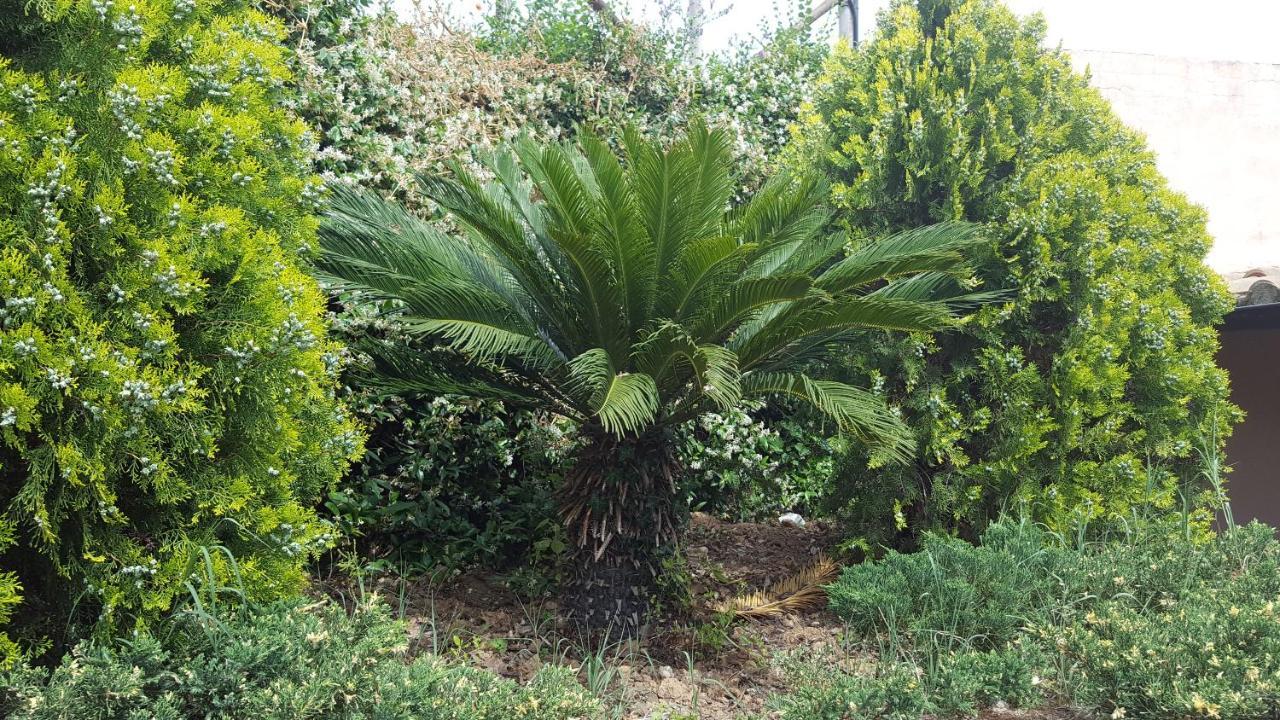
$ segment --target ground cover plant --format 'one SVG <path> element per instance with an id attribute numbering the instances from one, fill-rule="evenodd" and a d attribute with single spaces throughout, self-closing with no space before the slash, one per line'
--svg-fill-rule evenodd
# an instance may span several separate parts
<path id="1" fill-rule="evenodd" d="M 970 713 L 1002 702 L 1017 707 L 1064 706 L 1111 717 L 1176 718 L 1197 717 L 1258 718 L 1271 716 L 1280 701 L 1280 629 L 1275 606 L 1280 597 L 1280 545 L 1272 528 L 1255 523 L 1208 536 L 1195 532 L 1169 532 L 1168 525 L 1137 520 L 1124 532 L 1081 543 L 1078 536 L 1056 534 L 1024 518 L 1005 517 L 988 528 L 978 545 L 929 532 L 917 554 L 890 553 L 881 560 L 850 567 L 830 589 L 831 608 L 849 623 L 850 631 L 879 656 L 879 667 L 835 675 L 801 661 L 790 666 L 801 689 L 780 703 L 786 718 L 906 717 Z"/>
<path id="2" fill-rule="evenodd" d="M 182 617 L 168 638 L 144 634 L 114 643 L 80 645 L 51 671 L 24 666 L 0 676 L 0 715 L 13 720 L 122 720 L 134 718 L 257 720 L 341 719 L 490 720 L 583 720 L 600 716 L 598 702 L 578 683 L 569 669 L 549 664 L 524 686 L 482 670 L 449 665 L 431 654 L 414 656 L 407 642 L 406 628 L 377 600 L 347 610 L 335 604 L 286 602 L 214 615 L 198 613 Z"/>
<path id="3" fill-rule="evenodd" d="M 18 2 L 0 11 L 0 86 L 0 400 L 0 562 L 0 607 L 9 612 L 16 579 L 24 595 L 14 617 L 27 639 L 129 630 L 161 617 L 184 588 L 201 546 L 223 545 L 236 554 L 247 594 L 262 598 L 294 595 L 303 586 L 307 559 L 333 539 L 329 525 L 317 519 L 314 504 L 360 450 L 361 436 L 335 395 L 340 349 L 325 338 L 324 297 L 300 266 L 313 241 L 321 187 L 311 175 L 304 126 L 284 108 L 289 74 L 280 25 L 239 2 Z"/>
<path id="4" fill-rule="evenodd" d="M 1159 505 L 1174 513 L 1202 504 L 1195 478 L 1201 438 L 1221 446 L 1233 420 L 1225 373 L 1215 365 L 1216 324 L 1231 305 L 1219 279 L 1203 262 L 1210 243 L 1202 211 L 1168 187 L 1141 135 L 1123 125 L 1062 50 L 1046 47 L 1043 19 L 1018 17 L 995 0 L 951 0 L 918 4 L 902 0 L 882 14 L 875 37 L 860 48 L 835 50 L 813 92 L 812 112 L 797 135 L 798 162 L 821 168 L 831 180 L 838 217 L 856 227 L 887 231 L 931 222 L 962 219 L 987 224 L 989 242 L 973 259 L 986 286 L 1010 289 L 1009 302 L 984 307 L 960 333 L 891 341 L 874 334 L 849 346 L 850 373 L 857 382 L 885 387 L 921 440 L 915 462 L 895 469 L 869 469 L 857 450 L 842 461 L 832 488 L 834 510 L 843 507 L 851 528 L 875 542 L 909 543 L 924 528 L 944 527 L 975 536 L 990 517 L 1011 503 L 1024 502 L 1043 520 L 1065 528 L 1083 514 L 1097 520 L 1126 518 L 1132 506 Z"/>
<path id="5" fill-rule="evenodd" d="M 559 513 L 575 552 L 567 596 L 572 613 L 592 626 L 630 632 L 640 625 L 655 589 L 663 554 L 674 544 L 683 522 L 678 459 L 669 433 L 710 410 L 726 411 L 751 398 L 781 396 L 808 403 L 891 461 L 906 454 L 912 439 L 870 391 L 806 374 L 808 360 L 821 360 L 853 329 L 940 330 L 953 321 L 953 306 L 942 296 L 964 266 L 963 250 L 975 241 L 968 225 L 942 225 L 901 233 L 844 257 L 844 237 L 822 237 L 824 184 L 811 178 L 781 176 L 740 208 L 726 213 L 732 193 L 728 135 L 697 125 L 669 148 L 629 131 L 621 159 L 603 141 L 586 136 L 578 147 L 528 141 L 486 160 L 495 182 L 487 185 L 458 164 L 451 178 L 424 178 L 425 192 L 467 231 L 453 237 L 371 192 L 338 191 L 321 236 L 325 251 L 318 264 L 334 285 L 404 304 L 400 323 L 439 345 L 435 353 L 403 352 L 397 345 L 363 345 L 380 360 L 370 381 L 392 391 L 481 397 L 553 411 L 575 421 L 583 439 L 559 492 Z"/>

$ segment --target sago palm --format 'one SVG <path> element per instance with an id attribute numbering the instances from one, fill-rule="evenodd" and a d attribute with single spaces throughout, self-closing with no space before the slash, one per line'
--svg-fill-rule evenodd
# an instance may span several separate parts
<path id="1" fill-rule="evenodd" d="M 868 329 L 928 331 L 950 324 L 954 305 L 932 299 L 963 265 L 962 251 L 975 235 L 967 225 L 943 225 L 907 232 L 846 252 L 846 237 L 823 235 L 829 217 L 820 207 L 828 189 L 817 179 L 779 177 L 733 211 L 729 137 L 699 125 L 668 149 L 629 132 L 620 158 L 601 140 L 586 136 L 577 147 L 523 142 L 486 160 L 491 183 L 456 165 L 450 178 L 423 179 L 425 191 L 463 230 L 449 233 L 370 193 L 338 189 L 322 232 L 321 271 L 340 286 L 399 302 L 401 326 L 423 337 L 427 353 L 409 353 L 371 342 L 378 384 L 399 393 L 456 394 L 548 409 L 576 420 L 585 440 L 559 492 L 559 506 L 576 554 L 565 608 L 590 626 L 633 630 L 647 611 L 664 552 L 674 544 L 686 513 L 679 503 L 681 471 L 668 431 L 708 411 L 729 409 L 749 398 L 784 395 L 807 402 L 890 459 L 908 456 L 910 433 L 874 393 L 812 375 L 850 333 Z"/>

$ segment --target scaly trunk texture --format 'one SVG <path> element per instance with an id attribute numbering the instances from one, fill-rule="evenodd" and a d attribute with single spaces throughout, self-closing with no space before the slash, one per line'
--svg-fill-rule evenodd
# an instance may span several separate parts
<path id="1" fill-rule="evenodd" d="M 564 592 L 564 607 L 569 617 L 593 630 L 604 631 L 614 637 L 633 637 L 644 623 L 653 599 L 658 595 L 662 560 L 672 553 L 689 514 L 678 496 L 676 480 L 681 466 L 665 433 L 654 433 L 638 438 L 619 439 L 593 432 L 591 442 L 581 450 L 560 491 L 560 507 L 573 549 L 571 576 Z"/>

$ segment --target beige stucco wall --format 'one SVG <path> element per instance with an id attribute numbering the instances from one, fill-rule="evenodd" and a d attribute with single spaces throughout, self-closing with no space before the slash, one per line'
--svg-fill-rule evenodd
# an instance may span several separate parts
<path id="1" fill-rule="evenodd" d="M 1261 265 L 1280 265 L 1280 65 L 1193 59 L 1121 52 L 1068 49 L 1078 69 L 1091 71 L 1093 84 L 1110 100 L 1119 116 L 1131 126 L 1144 132 L 1158 157 L 1158 164 L 1173 186 L 1209 211 L 1209 228 L 1215 239 L 1208 263 L 1217 271 L 1224 273 Z"/>

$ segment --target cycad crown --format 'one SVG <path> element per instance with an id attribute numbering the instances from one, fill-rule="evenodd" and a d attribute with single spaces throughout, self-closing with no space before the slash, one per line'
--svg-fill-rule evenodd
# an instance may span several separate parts
<path id="1" fill-rule="evenodd" d="M 465 231 L 453 235 L 368 192 L 338 188 L 322 237 L 326 251 L 320 266 L 335 285 L 402 302 L 402 324 L 467 362 L 440 364 L 435 356 L 374 347 L 380 384 L 394 391 L 491 397 L 548 408 L 619 439 L 687 420 L 709 410 L 729 408 L 754 395 L 788 395 L 806 401 L 890 457 L 904 457 L 912 445 L 908 431 L 872 392 L 805 374 L 853 332 L 866 329 L 928 331 L 950 324 L 954 305 L 934 298 L 964 266 L 962 252 L 976 238 L 971 225 L 945 224 L 904 232 L 846 253 L 846 238 L 822 233 L 830 217 L 820 206 L 829 189 L 816 178 L 779 176 L 744 205 L 731 211 L 730 138 L 723 132 L 696 125 L 668 150 L 629 131 L 621 160 L 603 140 L 585 135 L 577 148 L 521 142 L 484 163 L 493 180 L 487 184 L 463 166 L 453 166 L 453 177 L 423 179 L 426 193 L 455 218 Z"/>

